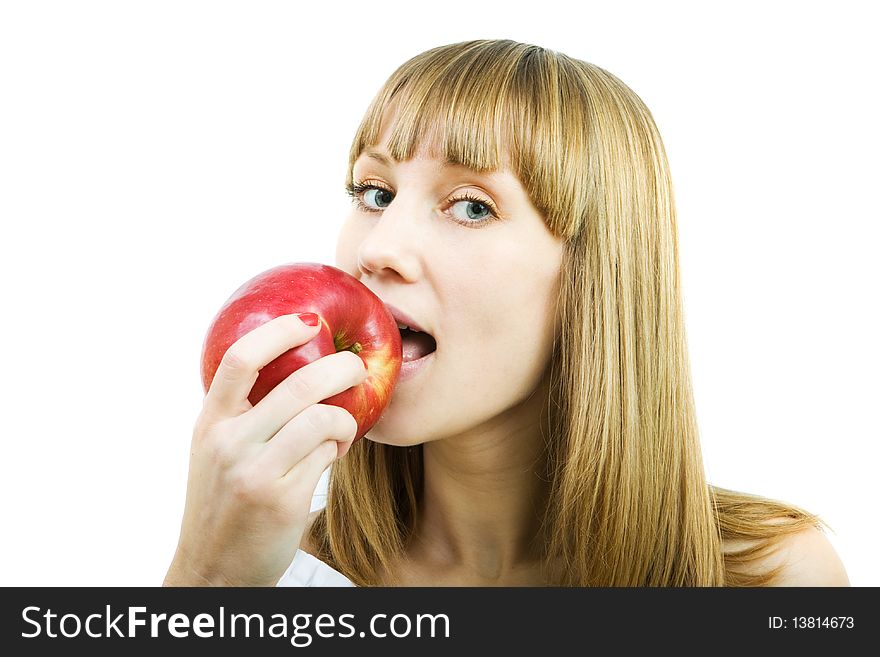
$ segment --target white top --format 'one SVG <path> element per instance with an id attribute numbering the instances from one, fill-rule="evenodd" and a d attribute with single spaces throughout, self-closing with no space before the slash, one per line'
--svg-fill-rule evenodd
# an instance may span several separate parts
<path id="1" fill-rule="evenodd" d="M 291 564 L 278 582 L 276 586 L 281 587 L 355 587 L 354 583 L 342 574 L 314 556 L 302 550 L 298 549 Z"/>
<path id="2" fill-rule="evenodd" d="M 356 585 L 341 573 L 314 556 L 298 548 L 291 564 L 275 586 L 282 587 L 353 587 Z M 312 500 L 311 511 L 322 508 L 326 505 L 326 490 L 328 469 L 322 476 Z"/>

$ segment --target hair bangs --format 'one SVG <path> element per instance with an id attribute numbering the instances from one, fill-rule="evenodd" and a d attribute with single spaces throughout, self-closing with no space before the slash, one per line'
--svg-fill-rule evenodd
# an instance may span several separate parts
<path id="1" fill-rule="evenodd" d="M 426 155 L 444 160 L 447 164 L 460 165 L 482 173 L 510 168 L 511 159 L 517 154 L 510 152 L 519 123 L 509 98 L 509 84 L 512 72 L 508 60 L 489 57 L 484 53 L 477 52 L 469 58 L 465 52 L 461 57 L 448 61 L 439 56 L 435 61 L 418 58 L 396 71 L 370 106 L 354 141 L 350 159 L 350 169 L 366 147 L 377 146 L 386 121 L 392 122 L 385 147 L 392 158 L 398 161 L 408 161 L 424 148 Z"/>

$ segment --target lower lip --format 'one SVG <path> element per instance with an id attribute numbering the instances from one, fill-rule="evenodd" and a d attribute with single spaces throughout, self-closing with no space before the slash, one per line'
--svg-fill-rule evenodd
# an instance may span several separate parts
<path id="1" fill-rule="evenodd" d="M 401 366 L 398 379 L 398 383 L 405 381 L 414 377 L 434 358 L 436 351 L 435 351 L 423 357 L 413 361 L 403 362 Z"/>

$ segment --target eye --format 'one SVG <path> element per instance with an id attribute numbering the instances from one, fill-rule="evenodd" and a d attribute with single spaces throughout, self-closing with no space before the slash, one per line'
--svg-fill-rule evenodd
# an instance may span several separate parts
<path id="1" fill-rule="evenodd" d="M 464 196 L 453 200 L 451 207 L 451 211 L 455 219 L 461 223 L 482 223 L 495 217 L 495 214 L 490 206 L 482 200 L 471 196 Z M 456 209 L 462 210 L 462 213 L 456 213 Z"/>
<path id="2" fill-rule="evenodd" d="M 374 203 L 376 208 L 384 208 L 388 206 L 393 199 L 393 193 L 386 189 L 375 187 L 369 187 L 364 191 L 363 196 L 364 201 L 368 206 Z"/>
<path id="3" fill-rule="evenodd" d="M 359 209 L 368 212 L 377 212 L 388 207 L 392 201 L 394 196 L 392 191 L 371 183 L 354 182 L 350 185 L 346 186 L 346 192 Z"/>

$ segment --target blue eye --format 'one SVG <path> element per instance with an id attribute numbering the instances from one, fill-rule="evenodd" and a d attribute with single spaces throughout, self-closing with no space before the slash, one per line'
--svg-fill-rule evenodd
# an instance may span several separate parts
<path id="1" fill-rule="evenodd" d="M 376 212 L 387 207 L 393 199 L 393 192 L 378 185 L 355 182 L 346 186 L 345 191 L 352 199 L 359 209 L 368 212 Z M 374 200 L 370 202 L 366 202 L 367 195 L 373 192 L 376 194 L 372 194 Z M 371 203 L 377 203 L 376 207 Z"/>
<path id="2" fill-rule="evenodd" d="M 382 208 L 387 207 L 393 199 L 393 194 L 389 191 L 385 189 L 376 187 L 368 187 L 363 194 L 365 201 L 374 191 L 375 193 L 373 197 L 377 207 Z"/>
<path id="3" fill-rule="evenodd" d="M 464 205 L 466 218 L 461 219 L 462 222 L 469 223 L 480 223 L 493 216 L 492 211 L 487 204 L 478 199 L 468 197 L 460 199 L 456 199 L 452 206 L 453 209 L 460 205 Z"/>

